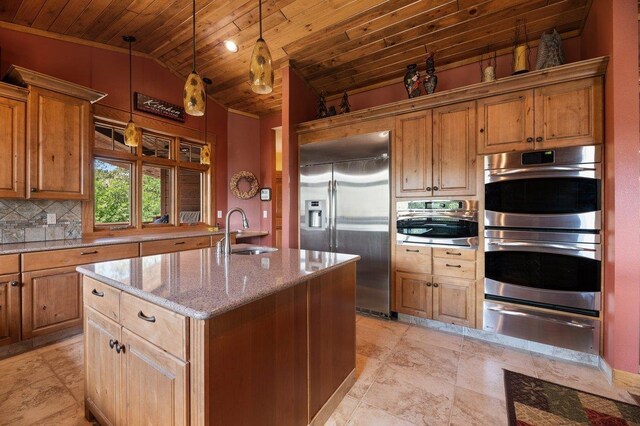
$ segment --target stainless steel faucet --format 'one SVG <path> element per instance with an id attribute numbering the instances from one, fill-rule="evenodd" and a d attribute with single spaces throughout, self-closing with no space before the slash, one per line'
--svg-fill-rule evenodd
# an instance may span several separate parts
<path id="1" fill-rule="evenodd" d="M 230 219 L 231 215 L 235 212 L 239 212 L 241 215 L 243 228 L 245 229 L 249 228 L 249 224 L 245 213 L 243 209 L 237 207 L 229 210 L 226 215 L 225 224 L 225 232 L 224 239 L 223 254 L 227 255 L 231 253 L 230 230 Z"/>

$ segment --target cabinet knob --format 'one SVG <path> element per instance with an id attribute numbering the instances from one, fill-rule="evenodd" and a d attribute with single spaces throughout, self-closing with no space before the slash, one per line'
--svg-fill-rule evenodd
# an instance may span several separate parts
<path id="1" fill-rule="evenodd" d="M 529 137 L 525 140 L 529 143 L 531 143 L 535 140 L 534 139 L 533 137 Z"/>
<path id="2" fill-rule="evenodd" d="M 432 191 L 432 188 L 431 187 L 427 187 L 426 190 L 428 191 Z"/>
<path id="3" fill-rule="evenodd" d="M 484 128 L 482 128 L 478 131 L 481 133 L 484 133 Z"/>
<path id="4" fill-rule="evenodd" d="M 118 342 L 117 341 L 117 340 L 110 339 L 109 342 L 109 346 L 112 350 Z"/>
<path id="5" fill-rule="evenodd" d="M 433 189 L 434 191 L 438 191 L 439 189 L 439 187 L 438 186 L 434 186 Z"/>
<path id="6" fill-rule="evenodd" d="M 13 287 L 17 287 L 21 284 L 17 281 L 11 281 L 9 284 Z"/>
<path id="7" fill-rule="evenodd" d="M 30 192 L 34 193 L 37 192 L 37 188 L 33 187 L 31 189 L 30 187 Z"/>
<path id="8" fill-rule="evenodd" d="M 125 351 L 125 346 L 123 345 L 121 345 L 116 342 L 115 345 L 115 349 L 117 354 L 124 353 Z"/>
<path id="9" fill-rule="evenodd" d="M 544 139 L 542 137 L 538 136 L 536 139 L 536 142 L 542 142 Z"/>
<path id="10" fill-rule="evenodd" d="M 431 282 L 427 282 L 426 285 L 427 287 L 431 287 L 432 283 Z"/>
<path id="11" fill-rule="evenodd" d="M 42 310 L 46 310 L 46 305 L 43 305 L 42 308 Z"/>
<path id="12" fill-rule="evenodd" d="M 433 287 L 435 288 L 439 287 L 439 284 L 437 283 L 433 283 Z"/>

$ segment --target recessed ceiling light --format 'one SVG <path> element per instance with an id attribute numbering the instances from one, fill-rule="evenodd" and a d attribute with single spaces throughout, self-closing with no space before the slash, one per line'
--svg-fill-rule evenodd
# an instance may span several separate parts
<path id="1" fill-rule="evenodd" d="M 238 51 L 238 47 L 236 43 L 234 41 L 230 40 L 226 40 L 225 39 L 224 44 L 227 50 L 234 53 Z"/>

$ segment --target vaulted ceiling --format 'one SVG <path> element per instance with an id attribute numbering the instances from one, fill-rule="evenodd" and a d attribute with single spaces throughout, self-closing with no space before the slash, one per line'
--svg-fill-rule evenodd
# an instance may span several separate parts
<path id="1" fill-rule="evenodd" d="M 513 44 L 515 26 L 518 19 L 526 19 L 528 40 L 537 40 L 543 31 L 555 28 L 565 37 L 579 34 L 592 0 L 263 0 L 263 32 L 273 57 L 276 70 L 288 62 L 316 90 L 333 94 L 401 79 L 408 63 L 423 63 L 427 52 L 435 52 L 437 67 L 473 60 L 483 53 L 507 48 Z M 131 34 L 138 37 L 133 49 L 148 54 L 185 78 L 191 70 L 191 0 L 0 0 L 0 20 L 20 25 L 124 48 L 123 35 Z M 253 95 L 247 82 L 250 56 L 258 33 L 258 0 L 196 0 L 198 72 L 214 80 L 209 93 L 226 107 L 260 115 L 281 109 L 281 75 L 277 70 L 274 92 L 268 95 Z M 238 53 L 228 52 L 222 44 L 228 38 L 239 45 Z"/>

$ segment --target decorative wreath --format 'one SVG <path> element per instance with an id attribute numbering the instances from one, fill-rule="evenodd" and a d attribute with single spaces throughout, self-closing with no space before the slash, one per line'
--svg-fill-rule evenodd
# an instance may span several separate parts
<path id="1" fill-rule="evenodd" d="M 230 182 L 230 190 L 237 198 L 242 199 L 249 199 L 255 197 L 259 190 L 259 183 L 255 175 L 248 171 L 240 171 L 233 175 Z M 249 191 L 240 191 L 238 187 L 238 183 L 242 180 L 246 180 L 251 186 Z"/>

